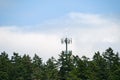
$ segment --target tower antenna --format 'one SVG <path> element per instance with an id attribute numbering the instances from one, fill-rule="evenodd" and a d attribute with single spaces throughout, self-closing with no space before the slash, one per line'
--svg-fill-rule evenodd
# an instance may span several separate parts
<path id="1" fill-rule="evenodd" d="M 63 38 L 62 37 L 61 42 L 63 45 L 65 42 L 66 48 L 65 53 L 68 54 L 68 44 L 72 43 L 72 38 L 69 38 L 65 37 L 67 38 Z"/>

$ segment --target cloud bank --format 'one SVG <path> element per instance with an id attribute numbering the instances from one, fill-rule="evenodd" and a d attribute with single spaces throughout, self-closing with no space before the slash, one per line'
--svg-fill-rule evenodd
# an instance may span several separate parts
<path id="1" fill-rule="evenodd" d="M 92 57 L 97 50 L 102 51 L 103 51 L 109 47 L 112 47 L 115 51 L 119 51 L 120 53 L 120 20 L 112 17 L 96 14 L 76 13 L 70 13 L 60 18 L 49 20 L 45 22 L 42 24 L 40 24 L 36 27 L 27 28 L 23 27 L 13 26 L 1 26 L 0 29 L 0 52 L 5 51 L 9 53 L 9 55 L 12 55 L 12 52 L 18 52 L 22 55 L 24 54 L 28 54 L 31 56 L 33 56 L 35 52 L 37 54 L 45 60 L 51 57 L 51 56 L 58 57 L 58 54 L 63 50 L 65 50 L 65 45 L 62 45 L 60 41 L 61 38 L 66 37 L 66 35 L 71 38 L 72 38 L 73 42 L 73 43 L 69 45 L 69 49 L 73 51 L 73 54 L 80 55 L 78 56 L 82 56 L 84 55 L 88 57 Z"/>

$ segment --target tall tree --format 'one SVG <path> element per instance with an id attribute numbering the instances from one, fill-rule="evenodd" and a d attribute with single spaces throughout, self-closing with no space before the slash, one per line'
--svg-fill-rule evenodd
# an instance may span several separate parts
<path id="1" fill-rule="evenodd" d="M 32 69 L 33 73 L 32 71 L 33 75 L 32 73 L 32 78 L 36 80 L 42 80 L 44 75 L 43 72 L 44 74 L 43 70 L 44 66 L 43 65 L 42 60 L 36 53 L 33 58 L 32 66 L 33 68 Z"/>
<path id="2" fill-rule="evenodd" d="M 22 56 L 24 57 L 19 56 L 18 53 L 13 53 L 12 59 L 11 59 L 13 67 L 12 66 L 12 71 L 14 72 L 10 73 L 14 76 L 12 76 L 12 80 L 31 80 L 32 78 L 31 77 L 32 71 L 31 58 L 27 55 Z"/>
<path id="3" fill-rule="evenodd" d="M 30 59 L 29 55 L 25 55 L 27 54 L 23 55 L 22 60 L 22 64 L 23 68 L 22 66 L 23 70 L 23 74 L 24 80 L 32 80 L 32 68 L 31 57 Z"/>
<path id="4" fill-rule="evenodd" d="M 47 60 L 45 67 L 46 76 L 46 80 L 57 80 L 58 78 L 58 69 L 57 62 L 54 57 L 51 57 L 51 58 Z"/>
<path id="5" fill-rule="evenodd" d="M 78 70 L 80 66 L 79 67 L 80 60 L 79 56 L 74 56 L 73 54 L 73 67 L 71 71 L 69 73 L 69 78 L 68 76 L 67 80 L 83 80 L 79 77 L 80 71 Z"/>
<path id="6" fill-rule="evenodd" d="M 9 61 L 8 54 L 6 52 L 2 52 L 0 56 L 0 80 L 10 80 L 10 72 L 11 70 L 10 71 L 11 66 L 10 59 Z"/>
<path id="7" fill-rule="evenodd" d="M 94 76 L 94 79 L 99 80 L 108 80 L 107 72 L 106 68 L 107 68 L 106 64 L 106 60 L 100 55 L 100 52 L 98 52 L 94 54 L 92 63 L 92 67 L 93 67 L 95 68 L 90 71 L 94 74 L 91 76 Z"/>
<path id="8" fill-rule="evenodd" d="M 62 52 L 59 59 L 58 60 L 60 69 L 59 72 L 59 76 L 60 80 L 68 80 L 66 79 L 70 76 L 68 75 L 69 73 L 73 68 L 73 63 L 72 65 L 73 61 L 72 55 L 73 56 L 71 51 L 68 53 L 66 54 L 63 50 Z"/>
<path id="9" fill-rule="evenodd" d="M 12 80 L 24 80 L 23 76 L 21 75 L 23 75 L 22 68 L 23 67 L 22 62 L 22 58 L 19 54 L 14 52 L 12 58 L 11 56 L 12 66 L 12 70 L 11 74 L 13 75 L 12 78 Z"/>
<path id="10" fill-rule="evenodd" d="M 119 67 L 120 63 L 120 60 L 118 54 L 119 53 L 115 54 L 112 49 L 113 48 L 108 48 L 103 54 L 104 58 L 105 58 L 107 63 L 108 77 L 109 80 L 119 80 L 120 78 L 119 77 L 120 75 L 117 75 L 115 74 L 119 72 L 118 69 L 120 66 Z M 116 73 L 116 71 L 117 71 L 117 72 Z"/>

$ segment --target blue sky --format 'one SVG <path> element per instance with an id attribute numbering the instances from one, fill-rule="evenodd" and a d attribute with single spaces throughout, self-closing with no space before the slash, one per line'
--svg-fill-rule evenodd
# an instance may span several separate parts
<path id="1" fill-rule="evenodd" d="M 89 13 L 98 14 L 96 13 L 102 14 L 109 15 L 113 14 L 118 15 L 120 14 L 120 1 L 118 0 L 73 0 L 75 1 L 71 0 L 0 0 L 0 13 L 0 25 L 8 25 L 27 26 L 36 25 L 40 24 L 45 21 L 48 20 L 60 17 L 65 15 L 71 12 L 76 12 Z"/>
<path id="2" fill-rule="evenodd" d="M 69 45 L 69 50 L 72 50 L 75 55 L 83 56 L 84 55 L 91 58 L 94 53 L 94 52 L 98 51 L 102 52 L 109 47 L 112 47 L 115 51 L 116 52 L 120 52 L 120 5 L 120 0 L 0 0 L 0 52 L 5 51 L 10 54 L 11 56 L 13 52 L 17 52 L 21 55 L 26 54 L 30 54 L 28 55 L 33 56 L 35 52 L 37 54 L 45 60 L 46 60 L 52 56 L 57 57 L 59 53 L 63 50 L 65 50 L 65 45 L 62 45 L 60 39 L 65 37 L 72 38 L 72 44 Z"/>

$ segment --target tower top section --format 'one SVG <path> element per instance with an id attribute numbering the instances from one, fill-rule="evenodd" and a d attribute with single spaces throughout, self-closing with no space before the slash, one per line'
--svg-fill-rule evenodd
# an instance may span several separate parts
<path id="1" fill-rule="evenodd" d="M 65 54 L 66 53 L 68 53 L 68 44 L 71 44 L 72 42 L 72 38 L 69 38 L 65 37 L 67 38 L 63 38 L 62 37 L 61 42 L 63 45 L 65 42 L 66 48 Z"/>

